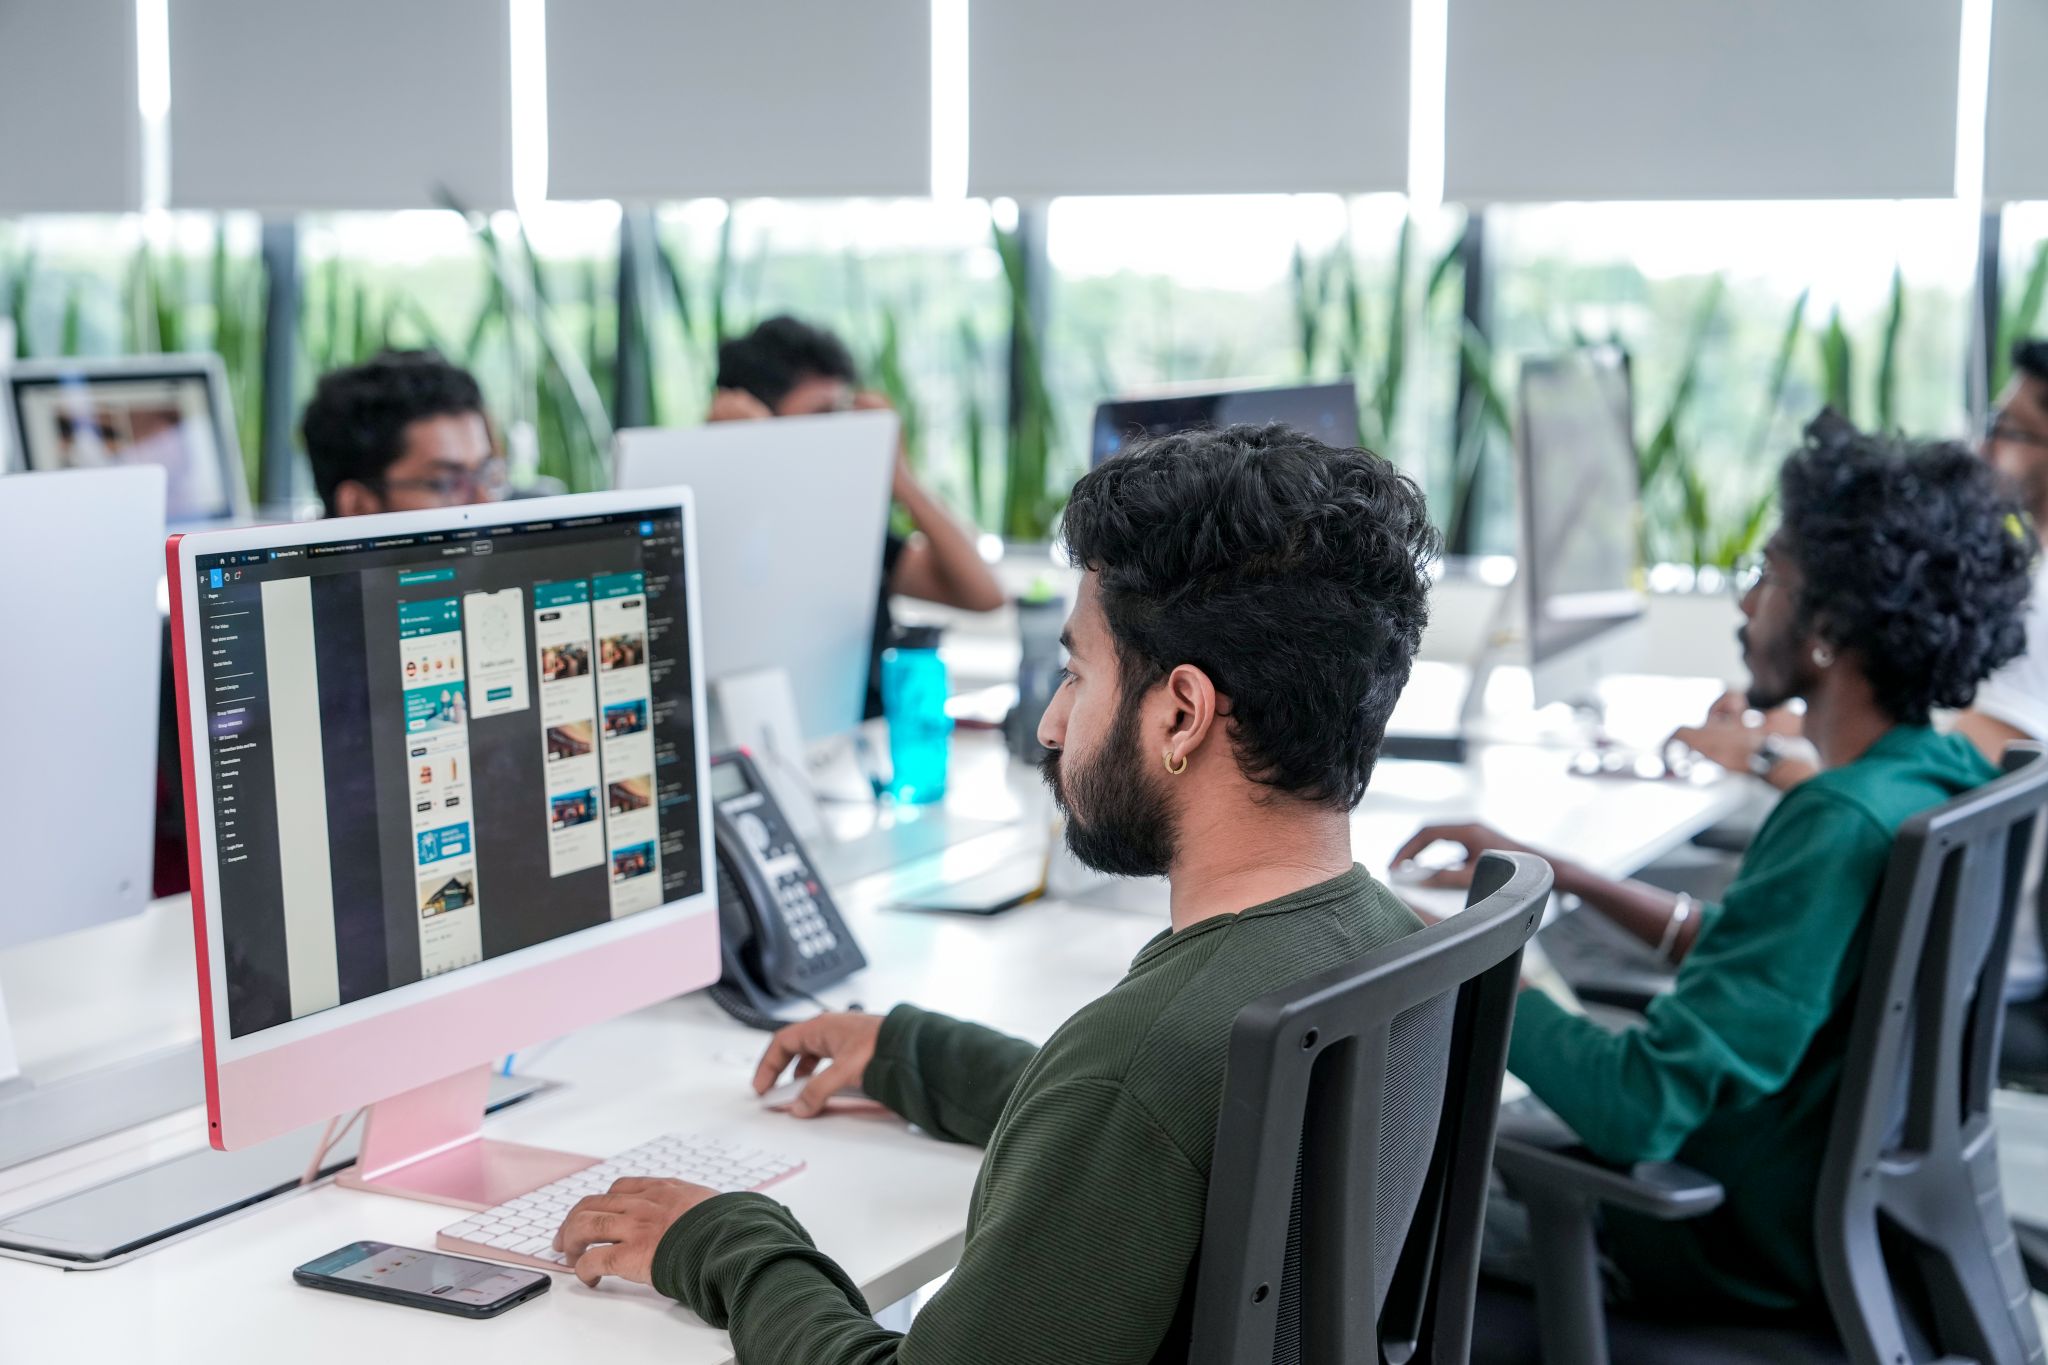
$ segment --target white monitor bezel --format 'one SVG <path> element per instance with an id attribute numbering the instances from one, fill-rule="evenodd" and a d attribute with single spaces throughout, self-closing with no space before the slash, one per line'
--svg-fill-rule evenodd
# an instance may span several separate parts
<path id="1" fill-rule="evenodd" d="M 613 945 L 715 910 L 711 804 L 709 800 L 709 740 L 699 632 L 700 616 L 694 511 L 689 489 L 676 488 L 584 494 L 446 509 L 188 533 L 174 539 L 181 651 L 187 679 L 203 677 L 196 561 L 200 556 L 338 543 L 386 537 L 515 525 L 618 512 L 679 510 L 682 516 L 685 601 L 699 823 L 700 887 L 696 895 L 287 1021 L 237 1038 L 230 1028 L 211 765 L 197 752 L 188 754 L 190 831 L 199 861 L 194 889 L 205 915 L 203 963 L 210 989 L 204 1005 L 215 1065 L 225 1065 L 517 974 L 536 966 Z M 204 689 L 188 686 L 181 716 L 181 745 L 208 734 Z"/>

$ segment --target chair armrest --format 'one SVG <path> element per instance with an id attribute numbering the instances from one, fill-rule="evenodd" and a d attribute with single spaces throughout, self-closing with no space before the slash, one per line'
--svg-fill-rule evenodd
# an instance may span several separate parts
<path id="1" fill-rule="evenodd" d="M 1673 1162 L 1648 1162 L 1622 1167 L 1602 1161 L 1581 1145 L 1556 1116 L 1545 1111 L 1504 1116 L 1494 1153 L 1495 1169 L 1528 1211 L 1531 1259 L 1542 1359 L 1584 1365 L 1608 1365 L 1609 1356 L 1594 1209 L 1605 1204 L 1665 1222 L 1701 1216 L 1723 1202 L 1725 1192 L 1717 1182 Z"/>
<path id="2" fill-rule="evenodd" d="M 1550 1197 L 1574 1198 L 1588 1205 L 1608 1205 L 1661 1221 L 1679 1221 L 1701 1216 L 1723 1203 L 1725 1192 L 1718 1182 L 1675 1162 L 1642 1162 L 1625 1168 L 1605 1162 L 1577 1144 L 1560 1146 L 1503 1133 L 1496 1139 L 1495 1166 L 1518 1194 L 1538 1189 Z"/>

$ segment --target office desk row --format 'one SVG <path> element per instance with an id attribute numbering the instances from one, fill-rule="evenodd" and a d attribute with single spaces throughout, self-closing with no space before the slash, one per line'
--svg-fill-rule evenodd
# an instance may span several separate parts
<path id="1" fill-rule="evenodd" d="M 0 1361 L 337 1362 L 479 1359 L 558 1362 L 602 1351 L 608 1360 L 715 1365 L 732 1359 L 729 1338 L 648 1290 L 609 1282 L 594 1291 L 559 1276 L 551 1292 L 496 1319 L 479 1323 L 301 1289 L 289 1279 L 292 1267 L 357 1238 L 430 1247 L 448 1209 L 323 1185 L 264 1204 L 120 1266 L 83 1273 L 0 1259 Z M 566 1084 L 490 1119 L 493 1137 L 607 1155 L 665 1131 L 708 1131 L 802 1157 L 808 1169 L 775 1189 L 879 1309 L 944 1273 L 957 1259 L 979 1152 L 928 1140 L 887 1115 L 834 1116 L 806 1122 L 760 1110 L 747 1086 L 764 1038 L 731 1022 L 700 995 L 680 998 L 559 1041 L 520 1058 L 520 1068 Z M 1037 1039 L 1116 982 L 1138 948 L 1167 924 L 1163 884 L 1076 885 L 1046 900 L 988 920 L 890 910 L 906 885 L 974 872 L 1004 858 L 1035 858 L 1045 836 L 1036 778 L 984 734 L 957 741 L 952 796 L 941 814 L 989 831 L 908 866 L 835 888 L 872 967 L 826 995 L 828 1004 L 881 1011 L 908 999 Z M 1419 822 L 1476 815 L 1536 844 L 1566 847 L 1597 869 L 1623 875 L 1745 807 L 1747 782 L 1653 783 L 1574 777 L 1556 748 L 1489 744 L 1462 767 L 1384 762 L 1354 822 L 1355 855 L 1375 873 Z M 7 956 L 0 969 L 32 1043 L 41 1017 L 84 1029 L 91 1057 L 108 1055 L 125 1035 L 154 1043 L 196 1029 L 184 904 L 165 901 L 137 919 Z M 2 1213 L 204 1144 L 202 1117 L 192 1111 L 0 1174 Z M 873 816 L 840 810 L 834 822 L 872 827 Z M 885 827 L 853 829 L 863 839 L 893 837 Z"/>

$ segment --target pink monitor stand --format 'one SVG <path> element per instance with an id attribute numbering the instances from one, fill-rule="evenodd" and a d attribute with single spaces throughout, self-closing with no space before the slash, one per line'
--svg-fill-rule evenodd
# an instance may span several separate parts
<path id="1" fill-rule="evenodd" d="M 478 1067 L 371 1105 L 357 1163 L 337 1177 L 337 1183 L 348 1188 L 385 1193 L 473 1210 L 488 1209 L 597 1163 L 598 1158 L 487 1139 L 481 1133 L 490 1079 L 490 1068 Z"/>

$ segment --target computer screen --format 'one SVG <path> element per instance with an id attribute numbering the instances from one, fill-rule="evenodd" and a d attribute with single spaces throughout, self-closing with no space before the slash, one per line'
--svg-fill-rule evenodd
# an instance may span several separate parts
<path id="1" fill-rule="evenodd" d="M 1101 464 L 1134 439 L 1172 434 L 1192 429 L 1283 422 L 1337 448 L 1355 448 L 1359 441 L 1358 414 L 1355 386 L 1349 379 L 1325 384 L 1239 390 L 1106 401 L 1097 407 L 1093 427 L 1091 464 Z"/>
<path id="2" fill-rule="evenodd" d="M 1632 402 L 1627 358 L 1617 347 L 1591 347 L 1554 357 L 1526 361 L 1521 374 L 1517 431 L 1523 518 L 1521 574 L 1529 613 L 1528 631 L 1532 661 L 1539 661 L 1641 616 L 1640 497 L 1638 458 L 1632 434 Z"/>
<path id="3" fill-rule="evenodd" d="M 167 475 L 166 520 L 175 525 L 227 519 L 246 512 L 247 498 L 222 371 L 216 357 L 196 357 L 21 362 L 5 372 L 11 420 L 19 442 L 19 463 L 39 471 L 144 464 L 162 467 Z"/>
<path id="4" fill-rule="evenodd" d="M 216 878 L 205 889 L 219 912 L 230 1035 L 236 1038 L 696 895 L 704 885 L 682 518 L 675 506 L 352 540 L 346 522 L 322 525 L 320 542 L 194 557 L 196 620 L 206 734 L 192 761 L 209 763 Z"/>

